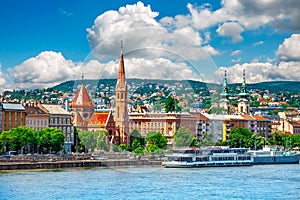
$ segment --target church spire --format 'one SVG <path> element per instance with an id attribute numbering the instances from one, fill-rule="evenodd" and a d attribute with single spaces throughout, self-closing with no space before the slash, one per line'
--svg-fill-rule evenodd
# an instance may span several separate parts
<path id="1" fill-rule="evenodd" d="M 230 106 L 229 95 L 230 97 L 227 81 L 227 76 L 226 72 L 228 71 L 225 70 L 223 85 L 223 87 L 222 91 L 220 95 L 221 97 L 220 101 L 219 106 L 225 110 L 226 110 L 227 115 L 230 111 Z"/>
<path id="2" fill-rule="evenodd" d="M 227 99 L 229 95 L 228 87 L 227 80 L 227 73 L 226 75 L 227 71 L 225 69 L 224 79 L 223 83 L 223 87 L 221 95 L 221 97 Z"/>
<path id="3" fill-rule="evenodd" d="M 246 81 L 245 74 L 245 70 L 243 70 L 243 79 L 240 92 L 239 94 L 238 105 L 238 113 L 239 113 L 249 114 L 250 112 L 249 106 L 250 108 L 249 100 L 249 96 L 251 95 L 247 92 Z"/>
<path id="4" fill-rule="evenodd" d="M 118 77 L 118 81 L 123 82 L 121 83 L 125 84 L 125 69 L 124 65 L 123 50 L 123 43 L 121 39 L 121 51 L 120 55 L 119 68 Z"/>
<path id="5" fill-rule="evenodd" d="M 245 70 L 243 70 L 243 79 L 241 89 L 241 93 L 246 93 L 246 88 L 247 90 L 246 85 L 245 72 Z"/>

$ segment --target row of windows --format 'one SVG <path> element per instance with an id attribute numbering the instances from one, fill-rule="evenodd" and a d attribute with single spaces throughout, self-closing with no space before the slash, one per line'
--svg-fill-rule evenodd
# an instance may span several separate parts
<path id="1" fill-rule="evenodd" d="M 138 128 L 142 126 L 144 127 L 142 128 L 153 129 L 157 129 L 164 128 L 166 123 L 164 122 L 153 122 L 143 123 L 143 124 L 135 122 L 136 123 L 131 123 L 131 128 L 132 126 L 134 130 L 134 128 Z M 171 123 L 167 124 L 169 125 L 170 128 L 172 124 Z"/>
<path id="2" fill-rule="evenodd" d="M 70 124 L 70 118 L 64 118 L 57 117 L 53 118 L 50 118 L 50 124 Z"/>
<path id="3" fill-rule="evenodd" d="M 44 126 L 44 127 L 48 126 L 48 120 L 38 120 L 32 119 L 34 120 L 26 120 L 26 125 L 31 127 L 32 126 Z"/>

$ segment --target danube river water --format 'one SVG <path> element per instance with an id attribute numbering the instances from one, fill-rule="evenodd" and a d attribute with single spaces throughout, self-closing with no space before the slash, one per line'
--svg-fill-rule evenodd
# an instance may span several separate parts
<path id="1" fill-rule="evenodd" d="M 174 200 L 189 199 L 293 199 L 300 199 L 300 164 L 292 164 L 290 165 L 261 165 L 245 167 L 225 167 L 182 169 L 172 169 L 155 166 L 104 168 L 72 169 L 37 171 L 28 171 L 0 172 L 0 200 L 11 199 L 15 200 L 38 199 L 90 200 L 105 199 L 170 199 Z"/>

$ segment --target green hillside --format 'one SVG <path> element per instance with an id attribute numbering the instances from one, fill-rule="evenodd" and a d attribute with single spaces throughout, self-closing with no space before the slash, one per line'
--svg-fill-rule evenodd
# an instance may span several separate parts
<path id="1" fill-rule="evenodd" d="M 174 85 L 179 83 L 184 85 L 185 88 L 191 87 L 196 93 L 207 90 L 214 89 L 220 90 L 222 86 L 221 84 L 215 84 L 207 83 L 191 80 L 164 80 L 142 79 L 127 79 L 127 83 L 130 85 L 134 84 L 136 85 L 151 84 L 163 84 Z M 287 92 L 296 93 L 300 93 L 300 81 L 274 81 L 272 82 L 264 82 L 252 84 L 247 84 L 248 90 L 253 89 L 263 91 L 268 90 L 272 93 Z M 88 87 L 97 88 L 102 84 L 106 86 L 116 86 L 116 79 L 102 79 L 100 80 L 84 80 L 84 84 L 88 86 Z M 69 92 L 73 89 L 77 89 L 78 85 L 82 84 L 82 81 L 75 81 L 73 80 L 71 81 L 64 82 L 58 85 L 53 87 L 52 89 L 60 91 Z M 237 84 L 229 84 L 229 88 L 237 88 L 241 85 L 236 83 Z"/>

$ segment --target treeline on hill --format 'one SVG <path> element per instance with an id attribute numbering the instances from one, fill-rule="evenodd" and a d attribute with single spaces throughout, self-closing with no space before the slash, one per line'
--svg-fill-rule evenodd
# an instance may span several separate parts
<path id="1" fill-rule="evenodd" d="M 52 90 L 53 91 L 72 92 L 76 92 L 78 86 L 84 83 L 87 87 L 89 91 L 95 91 L 93 92 L 101 91 L 103 87 L 111 86 L 114 88 L 116 84 L 116 79 L 102 79 L 98 80 L 84 80 L 83 82 L 80 80 L 76 80 L 67 81 L 53 87 L 49 88 L 41 89 L 19 90 L 7 91 L 3 92 L 3 96 L 12 99 L 33 99 L 40 100 L 47 97 L 43 96 L 47 91 L 51 95 L 46 98 L 55 98 L 62 94 L 53 94 Z M 159 91 L 161 88 L 158 89 L 147 87 L 147 85 L 155 85 L 157 84 L 162 86 L 166 85 L 170 85 L 172 86 L 181 84 L 184 88 L 191 89 L 194 93 L 199 94 L 202 96 L 209 96 L 209 90 L 216 90 L 221 91 L 222 87 L 222 83 L 218 84 L 208 83 L 198 81 L 190 80 L 164 80 L 142 79 L 127 79 L 128 85 L 133 85 L 140 86 L 134 92 L 141 94 L 150 94 Z M 274 81 L 272 82 L 264 82 L 252 84 L 247 84 L 247 89 L 253 89 L 263 91 L 267 90 L 273 93 L 289 92 L 292 93 L 300 93 L 300 81 Z M 229 84 L 229 88 L 233 93 L 238 92 L 238 88 L 240 87 L 240 83 L 236 83 L 232 84 Z M 177 94 L 180 95 L 180 90 Z"/>

